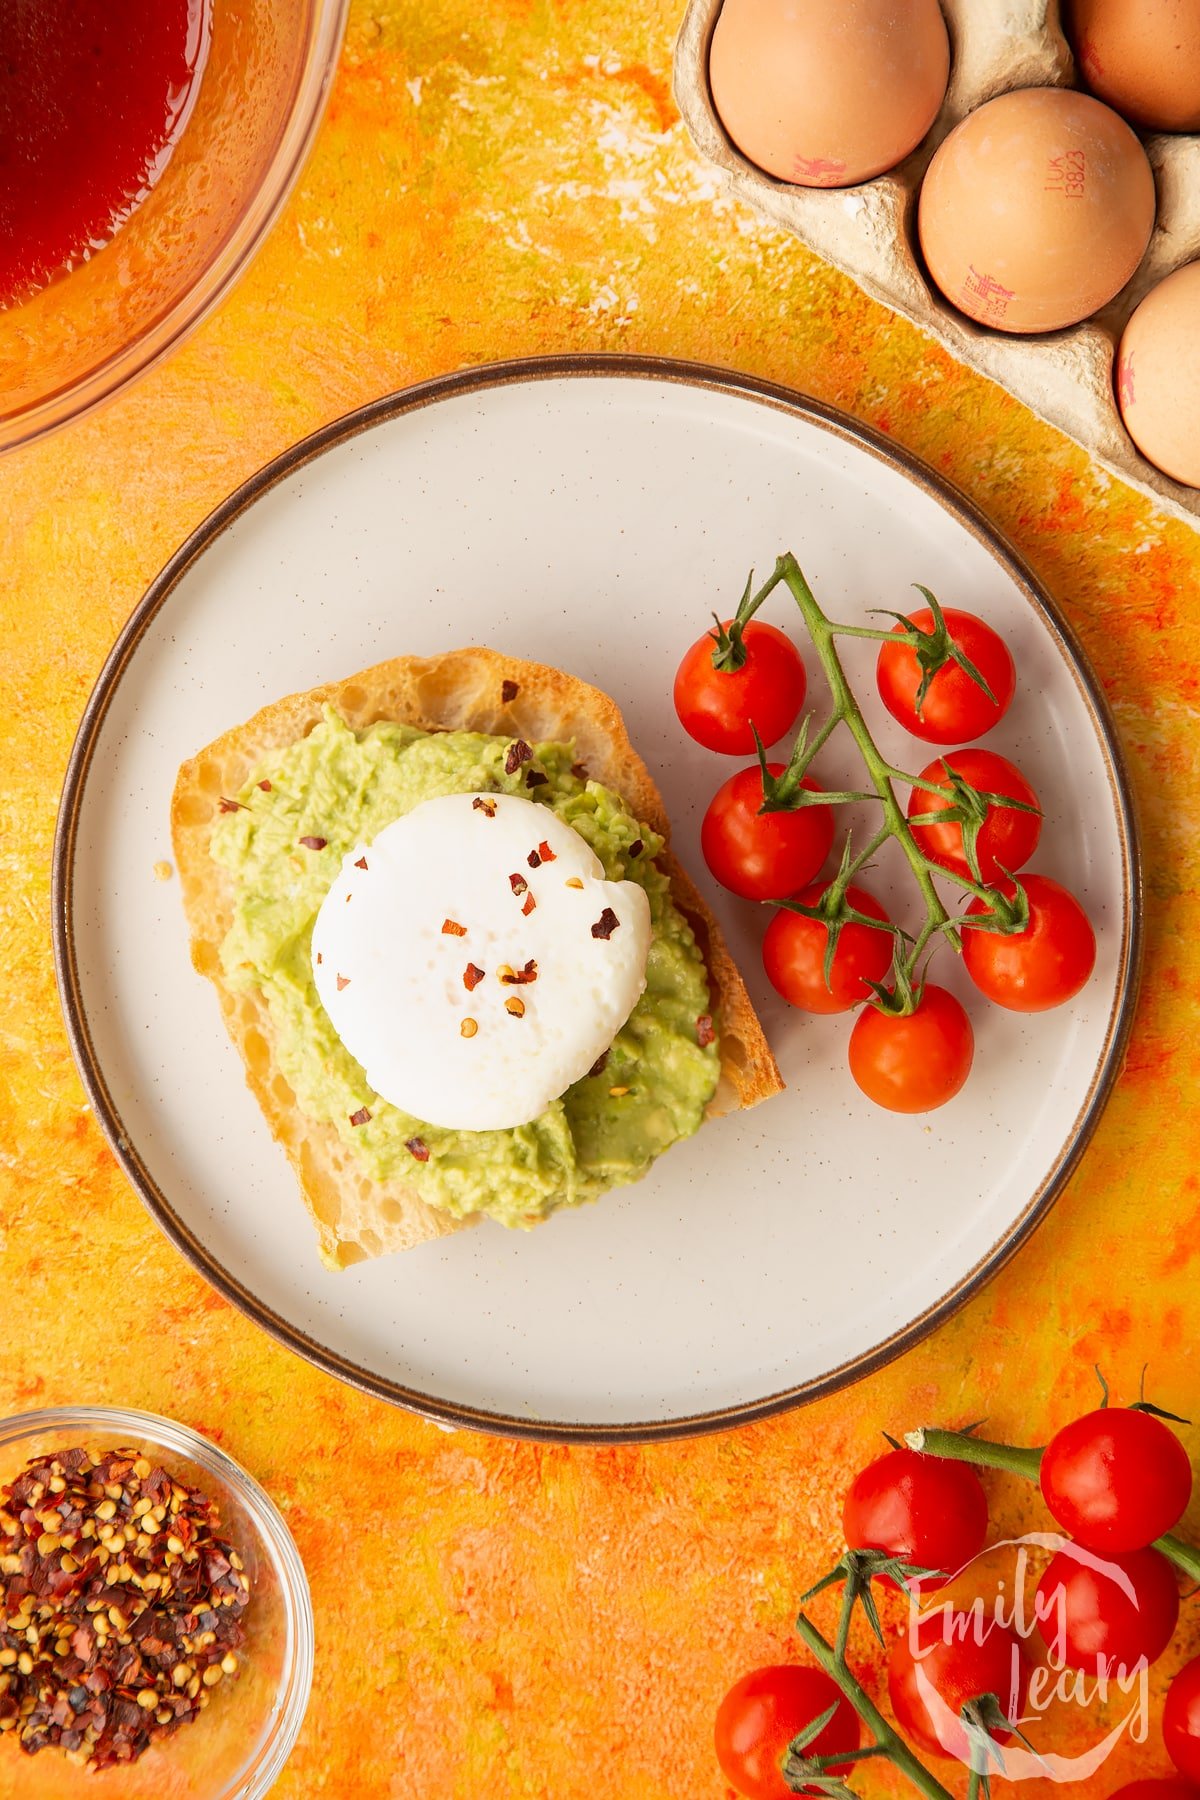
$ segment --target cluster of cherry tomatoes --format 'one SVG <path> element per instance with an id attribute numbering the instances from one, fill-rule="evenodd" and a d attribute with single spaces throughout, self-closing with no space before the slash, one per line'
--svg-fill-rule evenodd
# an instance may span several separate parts
<path id="1" fill-rule="evenodd" d="M 1039 1581 L 1033 1619 L 1049 1651 L 1070 1670 L 1115 1678 L 1156 1661 L 1173 1639 L 1180 1603 L 1175 1568 L 1154 1544 L 1178 1522 L 1192 1494 L 1192 1470 L 1181 1442 L 1153 1411 L 1105 1406 L 1060 1429 L 1042 1454 L 1038 1480 L 1046 1505 L 1071 1543 L 1052 1557 Z M 1026 1704 L 1032 1670 L 1025 1643 L 1000 1617 L 969 1629 L 966 1614 L 942 1604 L 895 1638 L 888 1659 L 888 1694 L 897 1728 L 918 1754 L 966 1759 L 969 1745 L 959 1719 L 963 1706 L 990 1693 L 1019 1714 Z M 938 1573 L 911 1584 L 925 1598 L 970 1565 L 986 1546 L 989 1520 L 986 1492 L 973 1466 L 897 1447 L 863 1469 L 852 1482 L 844 1503 L 843 1524 L 847 1548 L 883 1551 L 906 1564 Z M 781 1665 L 756 1670 L 739 1681 L 720 1702 L 715 1729 L 716 1754 L 725 1776 L 747 1800 L 786 1800 L 794 1791 L 783 1777 L 789 1743 L 832 1708 L 833 1712 L 805 1755 L 853 1754 L 861 1746 L 861 1720 L 833 1677 L 817 1666 Z M 1181 1669 L 1168 1689 L 1162 1723 L 1163 1743 L 1180 1776 L 1139 1780 L 1118 1790 L 1111 1800 L 1200 1800 L 1200 1716 L 1199 1656 Z M 925 1700 L 930 1685 L 949 1710 L 934 1719 Z"/>
<path id="2" fill-rule="evenodd" d="M 848 1043 L 851 1072 L 861 1089 L 878 1104 L 899 1112 L 925 1112 L 953 1097 L 967 1079 L 975 1050 L 970 1019 L 950 991 L 925 981 L 909 1011 L 863 1003 L 884 991 L 893 971 L 896 937 L 850 916 L 838 924 L 832 962 L 826 971 L 830 926 L 824 919 L 781 907 L 767 927 L 762 950 L 767 976 L 784 999 L 809 1013 L 830 1014 L 862 1007 Z M 969 746 L 929 763 L 915 780 L 907 806 L 910 830 L 921 854 L 939 868 L 969 876 L 1013 901 L 1018 891 L 1012 878 L 1037 850 L 1042 820 L 1035 792 L 1019 770 L 993 751 Z M 688 648 L 674 680 L 674 703 L 683 728 L 706 749 L 743 757 L 778 742 L 795 725 L 808 691 L 805 665 L 788 635 L 767 622 L 751 619 L 744 626 L 729 621 Z M 819 910 L 833 879 L 820 877 L 835 836 L 834 806 L 807 802 L 792 810 L 772 804 L 774 784 L 785 778 L 785 764 L 755 762 L 727 778 L 704 815 L 700 845 L 710 872 L 728 891 L 752 901 L 792 901 Z M 876 672 L 878 693 L 888 712 L 916 738 L 940 746 L 969 745 L 998 723 L 1010 706 L 1017 681 L 1013 658 L 999 634 L 971 613 L 946 608 L 943 615 L 955 656 L 930 675 L 902 622 L 880 646 Z M 1051 878 L 1027 873 L 1020 884 L 1028 900 L 1028 925 L 1012 933 L 970 928 L 962 932 L 964 965 L 978 991 L 1001 1006 L 1026 1013 L 1056 1006 L 1077 994 L 1094 967 L 1096 938 L 1075 896 Z M 987 802 L 973 839 L 975 869 L 971 867 L 954 786 L 955 777 Z M 844 894 L 845 908 L 888 925 L 888 913 L 876 896 L 855 881 Z M 922 608 L 907 619 L 923 635 L 937 629 L 934 611 Z M 988 913 L 988 902 L 976 895 L 965 910 L 967 918 Z M 823 790 L 807 775 L 801 784 L 813 795 Z"/>

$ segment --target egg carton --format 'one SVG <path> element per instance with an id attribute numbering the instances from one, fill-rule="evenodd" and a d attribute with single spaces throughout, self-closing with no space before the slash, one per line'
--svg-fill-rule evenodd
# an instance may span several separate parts
<path id="1" fill-rule="evenodd" d="M 1048 423 L 1066 433 L 1105 468 L 1194 526 L 1200 526 L 1200 491 L 1171 480 L 1140 455 L 1126 432 L 1115 401 L 1113 373 L 1116 350 L 1125 323 L 1146 292 L 1175 268 L 1200 257 L 1200 136 L 1141 135 L 1157 183 L 1158 213 L 1150 245 L 1134 276 L 1109 305 L 1082 325 L 1028 337 L 1011 336 L 975 325 L 949 305 L 927 279 L 917 246 L 917 202 L 921 179 L 938 144 L 966 114 L 1001 93 L 1024 87 L 1078 85 L 1074 61 L 1063 33 L 1057 0 L 942 0 L 952 45 L 951 79 L 942 109 L 922 144 L 892 171 L 852 188 L 812 189 L 785 184 L 755 167 L 730 143 L 713 104 L 707 75 L 709 46 L 723 0 L 689 0 L 675 48 L 673 86 L 685 124 L 701 153 L 721 172 L 733 193 L 857 281 L 868 294 L 930 333 L 959 359 L 1001 384 Z"/>

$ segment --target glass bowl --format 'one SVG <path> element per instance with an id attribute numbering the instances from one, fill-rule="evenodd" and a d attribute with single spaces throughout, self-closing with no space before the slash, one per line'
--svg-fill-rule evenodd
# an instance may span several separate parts
<path id="1" fill-rule="evenodd" d="M 99 1406 L 37 1410 L 0 1421 L 0 1485 L 9 1485 L 31 1458 L 83 1445 L 100 1452 L 126 1447 L 138 1450 L 166 1471 L 200 1489 L 219 1505 L 223 1533 L 240 1553 L 251 1584 L 245 1619 L 244 1663 L 236 1679 L 218 1687 L 204 1713 L 153 1744 L 137 1762 L 85 1774 L 53 1746 L 27 1756 L 7 1733 L 0 1736 L 0 1792 L 36 1792 L 40 1800 L 78 1800 L 82 1785 L 98 1800 L 257 1800 L 271 1789 L 295 1743 L 308 1702 L 313 1672 L 314 1630 L 309 1588 L 302 1563 L 284 1519 L 263 1490 L 221 1450 L 186 1426 L 143 1412 Z"/>
<path id="2" fill-rule="evenodd" d="M 192 330 L 234 283 L 274 222 L 303 165 L 318 125 L 341 42 L 349 0 L 211 0 L 211 43 L 193 111 L 156 186 L 104 249 L 26 300 L 0 311 L 0 451 L 29 441 L 87 412 L 152 366 Z"/>

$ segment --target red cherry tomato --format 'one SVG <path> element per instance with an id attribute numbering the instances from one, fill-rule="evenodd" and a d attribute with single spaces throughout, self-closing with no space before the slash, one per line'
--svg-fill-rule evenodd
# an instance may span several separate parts
<path id="1" fill-rule="evenodd" d="M 881 645 L 876 670 L 879 693 L 887 709 L 910 733 L 926 741 L 941 744 L 961 744 L 981 737 L 1001 719 L 1011 704 L 1015 687 L 1015 668 L 1006 644 L 992 628 L 970 613 L 947 608 L 943 613 L 951 639 L 983 677 L 995 698 L 994 702 L 956 662 L 948 662 L 931 678 L 918 715 L 916 703 L 922 676 L 915 651 L 899 637 L 903 627 L 896 625 L 897 641 L 887 640 Z M 925 609 L 907 616 L 920 630 L 929 631 L 936 623 L 931 609 Z"/>
<path id="2" fill-rule="evenodd" d="M 1164 1743 L 1169 1756 L 1181 1774 L 1200 1781 L 1200 1656 L 1183 1666 L 1168 1687 L 1162 1722 Z"/>
<path id="3" fill-rule="evenodd" d="M 753 765 L 731 776 L 718 790 L 703 817 L 700 846 L 708 868 L 719 883 L 744 898 L 760 901 L 785 897 L 810 883 L 829 854 L 834 832 L 833 808 L 826 805 L 804 806 L 794 811 L 762 813 L 763 787 L 760 767 Z M 814 794 L 823 791 L 813 779 L 805 776 L 802 786 Z M 783 764 L 769 763 L 769 773 L 776 777 L 784 773 Z"/>
<path id="4" fill-rule="evenodd" d="M 1029 873 L 1020 878 L 1029 900 L 1029 923 L 1024 931 L 1011 935 L 968 929 L 963 931 L 963 960 L 969 977 L 987 998 L 1011 1011 L 1030 1012 L 1045 1010 L 1068 1001 L 1085 985 L 1095 964 L 1096 938 L 1085 912 L 1071 893 L 1051 878 Z M 976 916 L 990 910 L 978 897 L 967 908 L 967 916 Z M 1016 892 L 1013 882 L 1001 880 L 994 885 L 1009 899 Z"/>
<path id="5" fill-rule="evenodd" d="M 747 1800 L 790 1800 L 794 1791 L 783 1781 L 782 1764 L 790 1742 L 808 1725 L 836 1703 L 837 1711 L 807 1749 L 807 1754 L 828 1755 L 857 1750 L 862 1739 L 859 1717 L 829 1675 L 817 1668 L 786 1665 L 761 1668 L 743 1677 L 723 1698 L 716 1714 L 715 1749 L 723 1774 Z M 830 1766 L 829 1773 L 848 1773 L 851 1765 Z M 815 1790 L 807 1786 L 798 1792 L 810 1794 Z"/>
<path id="6" fill-rule="evenodd" d="M 1088 1547 L 1102 1554 L 1140 1549 L 1173 1528 L 1191 1499 L 1192 1471 L 1186 1449 L 1162 1419 L 1130 1408 L 1104 1407 L 1073 1421 L 1056 1433 L 1042 1455 L 1040 1486 L 1049 1510 L 1063 1530 Z"/>
<path id="7" fill-rule="evenodd" d="M 1110 1800 L 1200 1800 L 1200 1790 L 1187 1782 L 1170 1777 L 1155 1779 L 1139 1779 L 1122 1787 L 1110 1796 Z"/>
<path id="8" fill-rule="evenodd" d="M 714 636 L 708 633 L 689 648 L 682 660 L 674 681 L 674 705 L 687 734 L 708 749 L 730 755 L 753 754 L 756 748 L 751 725 L 755 726 L 764 745 L 769 747 L 791 729 L 804 702 L 807 687 L 806 670 L 797 649 L 784 633 L 769 623 L 752 620 L 742 629 L 746 658 L 741 668 L 727 672 L 713 667 Z"/>
<path id="9" fill-rule="evenodd" d="M 1038 1585 L 1038 1631 L 1055 1657 L 1073 1669 L 1119 1678 L 1123 1672 L 1132 1672 L 1143 1658 L 1147 1666 L 1155 1662 L 1171 1641 L 1178 1618 L 1180 1594 L 1172 1565 L 1155 1549 L 1145 1548 L 1125 1553 L 1095 1553 L 1084 1550 L 1080 1557 L 1067 1548 L 1054 1554 Z M 1102 1566 L 1090 1567 L 1087 1558 L 1095 1558 Z M 1121 1575 L 1129 1583 L 1129 1593 L 1121 1586 Z"/>
<path id="10" fill-rule="evenodd" d="M 848 1548 L 882 1550 L 912 1564 L 943 1571 L 947 1580 L 978 1555 L 984 1545 L 988 1524 L 987 1498 L 978 1476 L 970 1466 L 900 1448 L 878 1458 L 857 1474 L 846 1496 L 843 1512 L 844 1535 Z M 911 1584 L 926 1592 L 945 1584 L 935 1578 Z"/>
<path id="11" fill-rule="evenodd" d="M 763 957 L 766 972 L 775 989 L 791 1004 L 813 1014 L 831 1014 L 846 1011 L 869 997 L 868 982 L 883 982 L 891 966 L 894 941 L 892 935 L 852 921 L 840 927 L 828 984 L 823 971 L 829 932 L 823 922 L 781 909 L 772 919 L 764 936 Z M 857 911 L 886 922 L 888 915 L 882 905 L 868 891 L 853 885 L 847 889 L 846 900 Z M 830 883 L 816 883 L 795 896 L 805 905 L 818 906 Z"/>
<path id="12" fill-rule="evenodd" d="M 897 1113 L 923 1113 L 942 1105 L 960 1091 L 969 1074 L 973 1058 L 974 1042 L 970 1021 L 957 999 L 946 990 L 927 982 L 917 1008 L 905 1018 L 886 1015 L 873 1005 L 863 1008 L 851 1032 L 849 1047 L 850 1070 L 858 1086 L 874 1103 Z"/>
<path id="13" fill-rule="evenodd" d="M 1009 1629 L 976 1614 L 940 1609 L 912 1622 L 894 1645 L 889 1658 L 888 1681 L 892 1709 L 901 1730 L 919 1749 L 934 1755 L 968 1757 L 969 1741 L 958 1717 L 964 1704 L 992 1692 L 1008 1717 L 1017 1718 L 1024 1709 L 1030 1671 L 1019 1639 Z M 997 1743 L 1008 1742 L 1012 1733 L 995 1732 Z"/>
<path id="14" fill-rule="evenodd" d="M 1041 815 L 990 803 L 976 839 L 976 854 L 982 880 L 988 884 L 1023 867 L 1037 848 L 1042 826 Z M 995 793 L 1037 808 L 1039 802 L 1032 788 L 1012 763 L 986 748 L 966 748 L 930 764 L 921 772 L 920 779 L 944 786 L 948 781 L 946 764 L 980 793 Z M 913 835 L 924 854 L 939 865 L 966 875 L 972 874 L 964 851 L 962 824 L 953 821 L 913 826 Z M 950 811 L 952 802 L 914 786 L 907 807 L 908 818 Z"/>

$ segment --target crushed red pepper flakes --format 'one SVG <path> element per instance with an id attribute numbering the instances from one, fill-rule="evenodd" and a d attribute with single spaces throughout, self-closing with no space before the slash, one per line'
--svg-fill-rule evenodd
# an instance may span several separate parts
<path id="1" fill-rule="evenodd" d="M 505 1009 L 511 1015 L 519 1018 L 525 1016 L 525 1003 L 518 996 L 512 996 L 505 1001 Z"/>
<path id="2" fill-rule="evenodd" d="M 571 766 L 571 773 L 578 779 L 586 781 L 588 778 L 588 770 L 586 764 L 582 762 L 574 762 Z"/>
<path id="3" fill-rule="evenodd" d="M 525 878 L 519 873 L 514 873 L 509 876 L 510 885 L 514 894 L 519 896 L 525 893 L 528 888 L 528 884 Z"/>
<path id="4" fill-rule="evenodd" d="M 529 892 L 526 897 L 521 909 L 522 915 L 528 917 L 535 908 L 536 904 L 535 898 L 532 892 Z"/>
<path id="5" fill-rule="evenodd" d="M 521 969 L 515 969 L 508 965 L 502 965 L 498 971 L 498 977 L 502 985 L 523 985 L 538 980 L 537 961 L 531 957 Z"/>
<path id="6" fill-rule="evenodd" d="M 713 1019 L 710 1014 L 701 1014 L 696 1021 L 697 1044 L 702 1048 L 709 1047 L 715 1040 L 715 1032 Z"/>
<path id="7" fill-rule="evenodd" d="M 300 845 L 311 850 L 318 851 L 323 850 L 327 845 L 328 840 L 320 836 L 304 836 L 299 839 Z"/>
<path id="8" fill-rule="evenodd" d="M 542 840 L 538 846 L 538 853 L 542 863 L 550 863 L 557 859 L 556 854 L 551 848 L 546 840 Z"/>
<path id="9" fill-rule="evenodd" d="M 577 890 L 583 891 L 585 885 L 582 879 L 577 877 L 569 877 L 565 883 L 566 887 Z"/>
<path id="10" fill-rule="evenodd" d="M 606 940 L 610 938 L 619 925 L 620 921 L 611 907 L 605 907 L 598 921 L 591 926 L 591 934 L 594 938 Z"/>
<path id="11" fill-rule="evenodd" d="M 486 816 L 490 818 L 495 816 L 496 808 L 494 802 L 481 796 L 474 796 L 472 803 L 472 808 L 481 812 Z"/>
<path id="12" fill-rule="evenodd" d="M 264 779 L 259 781 L 257 785 L 259 789 L 265 792 L 271 792 L 273 788 L 272 782 L 268 779 Z"/>
<path id="13" fill-rule="evenodd" d="M 364 855 L 355 861 L 354 866 L 365 871 L 368 867 L 367 859 Z"/>
<path id="14" fill-rule="evenodd" d="M 501 687 L 501 697 L 503 703 L 508 704 L 517 697 L 520 690 L 518 683 L 510 679 L 503 679 Z"/>
<path id="15" fill-rule="evenodd" d="M 533 753 L 531 746 L 522 738 L 517 738 L 511 745 L 506 756 L 504 767 L 507 775 L 515 774 L 522 765 L 532 759 Z"/>
<path id="16" fill-rule="evenodd" d="M 235 1547 L 221 1536 L 220 1510 L 202 1491 L 174 1478 L 134 1448 L 98 1453 L 73 1447 L 31 1460 L 15 1480 L 0 1490 L 0 1735 L 11 1732 L 25 1753 L 60 1747 L 74 1764 L 93 1770 L 132 1762 L 160 1738 L 198 1716 L 223 1678 L 238 1673 L 250 1583 Z"/>
<path id="17" fill-rule="evenodd" d="M 484 979 L 486 971 L 469 961 L 466 967 L 463 977 L 464 985 L 469 993 Z"/>
<path id="18" fill-rule="evenodd" d="M 240 802 L 225 796 L 221 796 L 219 800 L 219 811 L 224 814 L 245 809 L 244 804 Z"/>
<path id="19" fill-rule="evenodd" d="M 525 784 L 527 788 L 532 789 L 548 783 L 549 778 L 545 773 L 531 768 L 526 771 L 525 778 Z"/>
<path id="20" fill-rule="evenodd" d="M 452 919 L 446 918 L 443 922 L 441 929 L 442 935 L 451 935 L 459 937 L 466 935 L 466 927 Z"/>
<path id="21" fill-rule="evenodd" d="M 370 1110 L 365 1105 L 348 1117 L 351 1125 L 356 1127 L 361 1126 L 369 1122 L 372 1116 Z"/>
<path id="22" fill-rule="evenodd" d="M 631 1090 L 628 1085 L 616 1085 L 610 1087 L 608 1091 L 610 1096 L 616 1098 L 627 1096 Z"/>
<path id="23" fill-rule="evenodd" d="M 319 965 L 323 963 L 323 953 L 317 952 L 315 959 L 316 963 Z"/>
<path id="24" fill-rule="evenodd" d="M 528 866 L 532 869 L 538 868 L 541 864 L 541 856 L 536 848 L 528 854 L 527 861 Z"/>
<path id="25" fill-rule="evenodd" d="M 645 847 L 642 838 L 637 838 L 630 844 L 628 853 L 631 859 L 635 859 L 641 856 Z"/>
<path id="26" fill-rule="evenodd" d="M 603 1073 L 607 1065 L 610 1052 L 606 1049 L 597 1059 L 588 1072 L 589 1077 L 596 1077 Z"/>
<path id="27" fill-rule="evenodd" d="M 405 1141 L 405 1146 L 416 1161 L 423 1163 L 428 1162 L 430 1155 L 430 1150 L 422 1138 L 414 1137 Z"/>
<path id="28" fill-rule="evenodd" d="M 350 979 L 339 973 L 336 977 L 336 983 L 337 991 L 342 992 L 350 983 Z"/>

